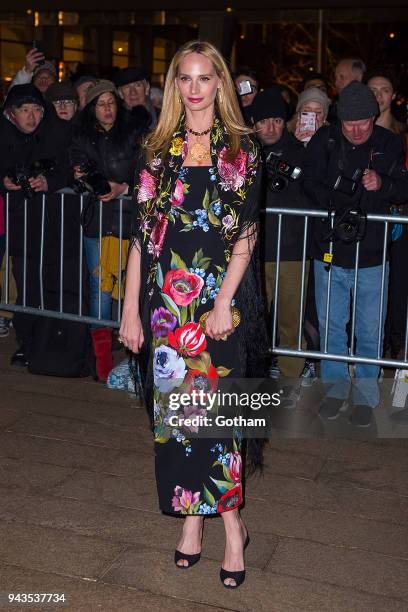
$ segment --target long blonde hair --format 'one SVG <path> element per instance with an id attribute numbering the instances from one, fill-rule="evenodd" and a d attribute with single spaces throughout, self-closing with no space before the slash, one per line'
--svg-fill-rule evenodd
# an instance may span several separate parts
<path id="1" fill-rule="evenodd" d="M 219 51 L 211 43 L 204 41 L 190 41 L 182 46 L 173 57 L 167 73 L 164 90 L 163 103 L 158 124 L 154 131 L 149 135 L 145 143 L 148 159 L 151 160 L 154 154 L 161 152 L 162 160 L 169 150 L 173 134 L 177 127 L 183 112 L 184 108 L 181 98 L 176 86 L 176 81 L 179 65 L 183 58 L 192 53 L 199 53 L 211 60 L 217 75 L 221 81 L 216 98 L 216 105 L 221 120 L 229 135 L 230 141 L 230 150 L 228 156 L 229 160 L 234 159 L 239 152 L 241 136 L 251 134 L 252 130 L 245 126 L 241 111 L 238 102 L 234 84 L 226 63 Z"/>

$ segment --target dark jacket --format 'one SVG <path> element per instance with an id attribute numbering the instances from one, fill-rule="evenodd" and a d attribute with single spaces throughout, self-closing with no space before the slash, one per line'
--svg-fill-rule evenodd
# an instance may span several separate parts
<path id="1" fill-rule="evenodd" d="M 75 165 L 90 161 L 95 163 L 99 172 L 108 180 L 118 183 L 127 183 L 132 189 L 134 182 L 134 172 L 140 149 L 141 136 L 144 132 L 144 125 L 139 121 L 135 121 L 128 112 L 123 112 L 110 130 L 106 131 L 97 124 L 84 126 L 82 122 L 75 130 L 69 152 L 71 164 Z"/>
<path id="2" fill-rule="evenodd" d="M 298 261 L 302 259 L 304 217 L 282 216 L 281 246 L 280 257 L 282 261 Z M 282 138 L 273 145 L 267 145 L 263 147 L 264 162 L 270 156 L 279 160 L 284 161 L 293 166 L 303 169 L 306 151 L 303 144 L 285 129 Z M 274 192 L 267 186 L 271 175 L 264 171 L 264 179 L 265 207 L 305 208 L 305 198 L 302 192 L 302 175 L 296 180 L 288 180 L 287 186 L 283 191 Z M 278 230 L 278 215 L 265 213 L 262 222 L 262 237 L 261 245 L 264 261 L 276 261 Z"/>
<path id="3" fill-rule="evenodd" d="M 307 148 L 307 161 L 305 171 L 304 190 L 309 199 L 310 208 L 327 210 L 340 210 L 350 205 L 359 204 L 365 213 L 389 214 L 391 205 L 405 201 L 408 193 L 408 177 L 404 164 L 403 148 L 401 139 L 390 131 L 378 126 L 374 125 L 373 132 L 368 141 L 360 145 L 353 145 L 343 136 L 340 126 L 323 127 L 314 135 Z M 360 267 L 368 267 L 380 265 L 382 261 L 384 230 L 384 223 L 368 222 L 365 236 L 360 243 Z M 357 169 L 363 171 L 369 167 L 373 168 L 381 177 L 383 186 L 377 191 L 367 191 L 360 182 L 357 192 L 352 196 L 346 195 L 333 189 L 339 175 L 351 178 Z M 313 235 L 312 254 L 316 259 L 323 260 L 325 252 L 329 251 L 329 242 L 327 238 L 329 228 L 327 220 L 316 219 L 313 225 Z M 349 268 L 355 265 L 356 245 L 337 241 L 333 245 L 333 265 Z"/>
<path id="4" fill-rule="evenodd" d="M 69 184 L 71 174 L 68 156 L 68 149 L 70 134 L 70 126 L 52 113 L 46 112 L 37 129 L 32 134 L 26 134 L 20 131 L 10 120 L 3 116 L 0 121 L 0 139 L 2 150 L 0 158 L 0 189 L 4 196 L 7 192 L 4 186 L 4 178 L 18 165 L 24 165 L 29 166 L 33 163 L 45 159 L 53 159 L 56 163 L 56 168 L 46 175 L 48 186 L 47 196 Z M 9 191 L 10 203 L 10 254 L 17 256 L 21 256 L 23 252 L 24 200 L 22 191 Z M 36 257 L 39 252 L 41 234 L 42 194 L 40 193 L 27 201 L 27 249 L 28 257 Z M 52 231 L 47 223 L 47 236 Z"/>

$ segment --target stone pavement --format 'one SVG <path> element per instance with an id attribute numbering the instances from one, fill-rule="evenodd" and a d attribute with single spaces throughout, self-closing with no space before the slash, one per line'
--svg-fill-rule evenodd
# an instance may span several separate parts
<path id="1" fill-rule="evenodd" d="M 65 593 L 67 606 L 3 607 L 8 610 L 133 611 L 145 610 L 184 611 L 224 610 L 282 612 L 302 611 L 389 612 L 408 611 L 408 440 L 379 440 L 375 441 L 307 439 L 289 440 L 273 439 L 267 448 L 265 475 L 248 480 L 246 506 L 242 512 L 252 538 L 246 554 L 247 580 L 237 592 L 222 588 L 218 575 L 223 553 L 223 531 L 220 517 L 206 520 L 202 561 L 186 572 L 174 567 L 173 552 L 182 522 L 162 515 L 158 512 L 153 467 L 152 441 L 144 409 L 125 394 L 109 390 L 94 381 L 36 377 L 7 365 L 15 342 L 0 338 L 0 592 Z"/>

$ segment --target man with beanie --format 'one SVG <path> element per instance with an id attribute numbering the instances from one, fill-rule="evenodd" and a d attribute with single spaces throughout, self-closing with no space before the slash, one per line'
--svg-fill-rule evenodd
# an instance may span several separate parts
<path id="1" fill-rule="evenodd" d="M 125 107 L 136 116 L 140 110 L 140 106 L 145 107 L 150 114 L 151 118 L 149 129 L 153 129 L 157 124 L 157 116 L 153 105 L 149 95 L 150 90 L 149 77 L 148 73 L 143 68 L 133 67 L 130 67 L 118 70 L 114 76 L 113 81 L 118 90 L 120 97 L 123 99 Z"/>
<path id="2" fill-rule="evenodd" d="M 258 93 L 248 111 L 257 137 L 261 144 L 266 169 L 265 176 L 265 206 L 272 208 L 278 207 L 305 208 L 301 190 L 302 176 L 305 154 L 304 146 L 286 129 L 287 107 L 279 89 L 274 87 Z M 283 346 L 296 349 L 298 329 L 296 322 L 299 318 L 301 273 L 302 269 L 303 235 L 303 218 L 286 215 L 282 222 L 280 261 L 278 316 L 278 335 Z M 273 312 L 272 304 L 274 297 L 276 270 L 278 219 L 276 215 L 266 213 L 262 228 L 262 246 L 265 269 L 265 286 L 267 306 Z M 276 358 L 272 362 L 270 373 L 271 378 L 278 378 L 281 372 L 287 378 L 298 378 L 303 369 L 303 359 L 280 357 L 278 366 Z M 292 169 L 287 175 L 279 168 L 282 163 L 289 165 Z"/>
<path id="3" fill-rule="evenodd" d="M 68 125 L 47 109 L 44 99 L 39 90 L 32 83 L 14 86 L 9 92 L 3 107 L 3 115 L 0 120 L 0 139 L 2 150 L 0 161 L 0 191 L 4 197 L 10 195 L 9 251 L 13 259 L 13 272 L 17 288 L 17 304 L 37 308 L 41 305 L 40 280 L 40 249 L 43 245 L 44 263 L 43 267 L 44 295 L 46 301 L 46 288 L 51 286 L 54 291 L 58 284 L 59 275 L 58 262 L 59 246 L 52 245 L 56 252 L 51 252 L 52 227 L 47 208 L 45 224 L 45 241 L 41 242 L 42 195 L 52 193 L 68 185 L 70 172 L 67 148 L 70 130 Z M 15 313 L 13 322 L 19 347 L 11 359 L 12 365 L 27 366 L 29 352 L 32 341 L 34 324 L 37 319 L 34 315 Z M 27 222 L 27 234 L 24 238 L 24 220 L 26 216 Z M 27 255 L 26 264 L 24 260 L 24 251 Z M 36 171 L 35 163 L 41 165 Z M 24 201 L 26 201 L 26 215 Z"/>
<path id="4" fill-rule="evenodd" d="M 389 214 L 391 205 L 405 199 L 408 189 L 408 179 L 404 164 L 402 143 L 396 135 L 374 124 L 379 108 L 374 95 L 367 86 L 354 80 L 341 91 L 338 102 L 339 125 L 321 128 L 309 143 L 304 185 L 311 207 L 339 212 L 337 218 L 346 208 L 361 209 L 362 213 Z M 333 235 L 327 219 L 316 219 L 313 230 L 312 256 L 314 257 L 315 291 L 321 342 L 325 337 L 328 279 L 331 268 L 331 292 L 328 322 L 328 353 L 348 355 L 346 326 L 350 318 L 351 299 L 354 291 L 356 249 L 357 239 L 359 246 L 359 262 L 356 294 L 355 355 L 376 358 L 379 340 L 381 345 L 387 304 L 388 264 L 386 262 L 383 317 L 380 321 L 380 308 L 384 227 L 382 223 L 368 222 L 362 236 L 349 243 L 339 234 Z M 350 420 L 353 425 L 365 428 L 371 424 L 372 411 L 379 403 L 378 375 L 380 370 L 376 365 L 357 364 L 352 396 L 353 404 Z M 347 363 L 322 359 L 321 374 L 328 395 L 320 410 L 320 417 L 334 420 L 347 406 L 350 382 Z M 332 252 L 330 255 L 330 238 L 334 238 Z"/>
<path id="5" fill-rule="evenodd" d="M 31 83 L 37 87 L 41 92 L 44 95 L 48 88 L 57 81 L 57 73 L 55 64 L 49 60 L 45 60 L 43 52 L 33 48 L 27 52 L 25 64 L 22 69 L 17 72 L 10 85 L 10 89 L 16 85 L 26 84 Z"/>

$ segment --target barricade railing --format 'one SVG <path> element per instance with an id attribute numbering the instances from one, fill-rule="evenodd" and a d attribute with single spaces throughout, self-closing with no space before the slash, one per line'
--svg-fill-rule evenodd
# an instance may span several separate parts
<path id="1" fill-rule="evenodd" d="M 27 283 L 34 280 L 27 277 L 28 244 L 28 208 L 32 201 L 26 198 L 19 204 L 23 222 L 22 241 L 23 279 L 21 290 L 21 304 L 14 304 L 10 302 L 10 245 L 13 237 L 10 233 L 12 207 L 17 204 L 13 199 L 13 194 L 7 193 L 5 201 L 5 226 L 6 230 L 5 251 L 4 298 L 0 303 L 0 309 L 5 311 L 25 313 L 87 323 L 116 328 L 120 326 L 122 300 L 121 289 L 123 277 L 122 271 L 123 241 L 123 203 L 132 198 L 124 196 L 118 199 L 119 208 L 118 213 L 119 218 L 118 239 L 118 275 L 117 279 L 118 289 L 117 312 L 115 318 L 107 319 L 101 317 L 102 291 L 102 267 L 98 264 L 98 316 L 90 316 L 83 313 L 84 285 L 84 229 L 81 222 L 85 204 L 89 202 L 87 195 L 76 195 L 71 189 L 66 189 L 50 197 L 59 199 L 59 251 L 58 255 L 59 273 L 59 307 L 52 309 L 46 307 L 44 299 L 44 268 L 46 264 L 44 257 L 44 247 L 47 236 L 46 221 L 47 195 L 42 194 L 38 267 L 38 279 L 40 291 L 40 302 L 39 307 L 30 306 L 27 302 Z M 67 196 L 71 200 L 68 205 L 72 206 L 74 198 L 77 209 L 77 249 L 78 257 L 77 312 L 69 312 L 64 309 L 64 245 L 66 240 L 65 213 L 67 209 Z M 97 236 L 99 256 L 99 262 L 102 254 L 102 240 L 105 236 L 103 230 L 104 202 L 96 199 L 95 204 L 97 208 L 99 231 Z"/>
<path id="2" fill-rule="evenodd" d="M 350 346 L 347 355 L 328 351 L 328 342 L 330 322 L 330 310 L 332 286 L 332 265 L 328 265 L 328 278 L 326 298 L 326 309 L 324 337 L 319 350 L 307 350 L 302 348 L 304 307 L 305 303 L 307 248 L 309 236 L 309 219 L 317 218 L 330 220 L 330 227 L 333 228 L 334 214 L 327 211 L 307 209 L 292 209 L 291 208 L 264 208 L 264 213 L 277 216 L 277 226 L 276 276 L 273 294 L 272 353 L 276 355 L 299 357 L 318 360 L 322 359 L 398 368 L 408 368 L 408 306 L 406 311 L 405 340 L 404 344 L 403 359 L 393 359 L 383 358 L 383 323 L 385 292 L 389 289 L 386 285 L 386 270 L 389 241 L 388 236 L 390 224 L 408 224 L 408 216 L 371 214 L 367 214 L 367 224 L 374 223 L 382 223 L 384 227 L 382 250 L 382 266 L 380 290 L 379 324 L 377 331 L 377 348 L 376 355 L 372 357 L 360 356 L 355 354 L 355 345 L 354 340 L 356 324 L 356 311 L 360 253 L 360 242 L 355 242 L 355 256 L 353 294 L 351 309 Z M 284 216 L 304 217 L 300 301 L 297 324 L 298 334 L 297 348 L 281 346 L 277 343 L 279 324 L 278 313 L 282 233 L 282 220 Z M 333 255 L 333 240 L 328 243 L 329 260 Z"/>
<path id="3" fill-rule="evenodd" d="M 405 339 L 403 359 L 387 359 L 382 357 L 383 330 L 382 326 L 386 285 L 386 272 L 389 225 L 396 223 L 408 225 L 408 216 L 367 214 L 367 223 L 382 223 L 384 227 L 382 251 L 382 269 L 380 291 L 379 325 L 376 355 L 371 357 L 356 355 L 353 340 L 347 354 L 339 354 L 328 351 L 328 343 L 332 281 L 332 267 L 329 265 L 326 301 L 326 312 L 324 336 L 320 350 L 307 350 L 303 348 L 303 316 L 305 305 L 305 294 L 307 283 L 308 240 L 310 236 L 310 220 L 314 218 L 329 218 L 329 212 L 320 210 L 281 208 L 265 208 L 264 213 L 277 216 L 277 234 L 276 271 L 273 306 L 272 345 L 272 352 L 277 355 L 315 359 L 324 359 L 355 363 L 360 363 L 399 368 L 408 367 L 408 308 L 406 314 Z M 117 281 L 118 285 L 117 315 L 110 319 L 102 318 L 102 268 L 98 265 L 98 316 L 91 316 L 83 313 L 84 283 L 84 230 L 81 221 L 87 196 L 74 194 L 70 189 L 58 194 L 53 194 L 53 199 L 57 198 L 58 204 L 54 201 L 52 206 L 59 206 L 59 237 L 58 261 L 59 269 L 59 301 L 58 308 L 47 308 L 44 296 L 44 269 L 46 265 L 44 247 L 48 231 L 46 222 L 47 200 L 48 196 L 44 194 L 41 201 L 40 246 L 38 261 L 38 281 L 40 285 L 40 302 L 39 307 L 30 306 L 27 302 L 27 282 L 32 279 L 27 279 L 28 237 L 29 232 L 28 217 L 29 198 L 22 201 L 22 227 L 23 277 L 21 304 L 10 303 L 10 244 L 13 237 L 10 233 L 13 197 L 9 192 L 5 198 L 5 223 L 6 227 L 5 258 L 4 300 L 0 302 L 0 310 L 24 313 L 82 322 L 115 328 L 120 327 L 122 301 L 121 290 L 123 276 L 122 272 L 123 244 L 123 202 L 131 198 L 121 197 L 119 201 L 118 255 Z M 282 232 L 282 219 L 287 216 L 304 218 L 303 232 L 302 263 L 299 310 L 297 324 L 297 344 L 295 348 L 282 346 L 277 342 L 279 325 L 278 317 Z M 77 206 L 77 225 L 76 232 L 78 264 L 77 308 L 75 312 L 64 311 L 64 246 L 67 239 L 67 230 L 65 224 L 65 215 L 67 207 Z M 355 244 L 354 288 L 351 309 L 351 322 L 350 337 L 354 339 L 356 320 L 356 310 L 360 252 L 360 242 Z M 102 254 L 104 203 L 100 200 L 95 202 L 98 213 L 99 231 L 95 239 L 98 243 L 99 261 Z M 333 242 L 329 242 L 327 251 L 333 255 Z M 331 214 L 331 225 L 333 226 L 334 213 Z M 70 202 L 66 201 L 69 196 Z"/>

